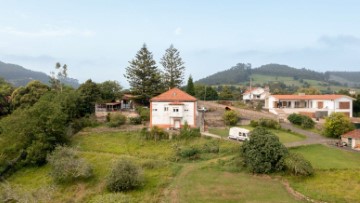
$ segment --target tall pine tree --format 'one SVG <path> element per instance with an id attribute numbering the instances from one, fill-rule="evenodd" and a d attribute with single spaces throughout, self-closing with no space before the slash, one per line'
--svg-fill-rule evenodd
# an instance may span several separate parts
<path id="1" fill-rule="evenodd" d="M 142 48 L 138 51 L 134 59 L 129 62 L 129 66 L 126 69 L 126 74 L 123 75 L 129 81 L 131 91 L 135 94 L 141 97 L 142 103 L 147 103 L 150 98 L 156 95 L 162 91 L 161 75 L 156 65 L 156 63 L 151 52 L 147 48 L 145 43 Z"/>
<path id="2" fill-rule="evenodd" d="M 191 74 L 188 79 L 187 85 L 186 88 L 186 92 L 189 94 L 193 96 L 195 96 L 195 89 L 193 81 Z"/>
<path id="3" fill-rule="evenodd" d="M 179 52 L 173 45 L 170 45 L 170 46 L 166 51 L 164 55 L 161 59 L 160 63 L 164 68 L 164 78 L 165 86 L 171 88 L 176 87 L 180 87 L 183 81 L 184 77 L 184 70 L 185 72 L 184 62 L 183 62 Z"/>

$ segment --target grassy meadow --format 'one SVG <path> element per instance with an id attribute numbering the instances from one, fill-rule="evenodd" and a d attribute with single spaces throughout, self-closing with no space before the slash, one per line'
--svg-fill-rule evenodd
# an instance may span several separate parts
<path id="1" fill-rule="evenodd" d="M 304 140 L 306 137 L 303 135 L 298 134 L 293 132 L 291 132 L 284 130 L 269 129 L 269 131 L 273 133 L 277 136 L 279 137 L 280 142 L 285 143 L 295 142 Z M 225 138 L 228 137 L 229 132 L 229 128 L 209 128 L 209 132 L 213 134 L 215 134 Z M 250 130 L 253 130 L 254 128 L 250 126 L 237 126 L 243 128 Z"/>
<path id="2" fill-rule="evenodd" d="M 206 138 L 196 138 L 188 140 L 168 140 L 156 141 L 146 140 L 141 137 L 139 131 L 130 132 L 98 130 L 94 129 L 81 132 L 74 136 L 71 143 L 80 153 L 81 157 L 86 159 L 93 167 L 94 176 L 90 179 L 71 183 L 55 184 L 49 174 L 51 170 L 49 164 L 36 168 L 24 168 L 9 177 L 3 184 L 4 188 L 27 200 L 32 199 L 36 202 L 141 202 L 284 202 L 305 202 L 297 198 L 284 186 L 281 179 L 286 179 L 295 190 L 313 199 L 329 202 L 360 202 L 359 185 L 360 153 L 349 152 L 321 145 L 314 145 L 289 149 L 290 151 L 300 153 L 311 162 L 315 169 L 315 175 L 306 178 L 280 174 L 283 177 L 262 175 L 253 175 L 243 168 L 238 154 L 240 145 L 235 142 Z M 123 156 L 130 158 L 142 167 L 145 177 L 145 185 L 140 189 L 123 193 L 111 193 L 106 190 L 106 178 L 114 161 Z M 206 145 L 219 145 L 219 153 L 201 152 L 198 159 L 179 158 L 176 154 L 176 149 L 192 146 L 202 150 Z M 283 143 L 302 140 L 303 136 L 279 130 L 275 132 Z M 212 133 L 225 136 L 226 128 L 222 129 L 213 129 Z"/>
<path id="3" fill-rule="evenodd" d="M 311 145 L 292 149 L 290 151 L 302 154 L 305 158 L 311 162 L 315 170 L 315 175 L 306 178 L 292 177 L 288 178 L 292 187 L 296 190 L 314 199 L 329 202 L 360 202 L 360 183 L 360 153 L 343 150 L 322 145 Z"/>

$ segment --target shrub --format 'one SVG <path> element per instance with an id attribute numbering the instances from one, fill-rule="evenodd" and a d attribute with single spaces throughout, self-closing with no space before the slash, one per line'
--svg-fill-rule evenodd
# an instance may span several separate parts
<path id="1" fill-rule="evenodd" d="M 74 181 L 80 179 L 84 179 L 88 178 L 92 176 L 92 169 L 88 163 L 83 159 L 78 156 L 78 152 L 75 149 L 67 147 L 59 146 L 46 158 L 51 166 L 52 170 L 50 174 L 56 182 L 62 183 L 63 182 L 69 182 Z"/>
<path id="2" fill-rule="evenodd" d="M 141 187 L 144 183 L 144 178 L 143 173 L 141 168 L 132 161 L 128 159 L 123 158 L 121 159 L 115 163 L 109 175 L 106 180 L 107 188 L 109 191 L 116 192 L 126 191 L 135 189 Z"/>
<path id="3" fill-rule="evenodd" d="M 302 121 L 303 120 L 302 115 L 294 113 L 290 114 L 287 118 L 291 123 L 297 125 L 301 125 Z"/>
<path id="4" fill-rule="evenodd" d="M 94 117 L 86 116 L 78 119 L 76 119 L 71 123 L 71 127 L 73 131 L 72 134 L 74 134 L 78 132 L 82 129 L 86 127 L 95 127 L 99 124 L 98 123 Z"/>
<path id="5" fill-rule="evenodd" d="M 142 122 L 142 120 L 140 116 L 136 116 L 138 117 L 133 117 L 129 118 L 129 120 L 130 124 L 137 125 L 141 124 Z"/>
<path id="6" fill-rule="evenodd" d="M 199 158 L 200 150 L 194 146 L 189 146 L 191 147 L 186 147 L 180 148 L 179 152 L 178 150 L 178 155 L 183 158 L 194 159 L 195 159 Z"/>
<path id="7" fill-rule="evenodd" d="M 160 128 L 156 126 L 155 126 L 148 130 L 147 128 L 143 128 L 141 132 L 141 134 L 145 139 L 150 140 L 154 140 L 156 141 L 164 139 L 169 139 L 169 134 L 167 132 Z"/>
<path id="8" fill-rule="evenodd" d="M 125 124 L 126 120 L 126 117 L 124 115 L 120 114 L 116 113 L 118 114 L 111 114 L 110 117 L 110 121 L 106 124 L 110 127 L 118 127 L 124 124 Z"/>
<path id="9" fill-rule="evenodd" d="M 250 126 L 255 128 L 255 127 L 259 126 L 259 125 L 258 121 L 254 120 L 251 120 L 250 122 Z"/>
<path id="10" fill-rule="evenodd" d="M 181 139 L 188 139 L 192 138 L 199 137 L 201 136 L 200 129 L 198 128 L 191 128 L 186 122 L 185 124 L 180 130 L 180 135 L 178 137 Z"/>
<path id="11" fill-rule="evenodd" d="M 258 124 L 259 122 L 259 126 L 267 128 L 278 129 L 282 128 L 281 127 L 279 123 L 280 122 L 278 122 L 275 120 L 267 118 L 261 118 L 260 120 L 259 118 Z"/>
<path id="12" fill-rule="evenodd" d="M 285 159 L 285 166 L 288 171 L 293 175 L 306 176 L 312 175 L 314 172 L 313 168 L 310 162 L 303 157 L 302 155 L 295 153 L 290 153 Z"/>
<path id="13" fill-rule="evenodd" d="M 238 115 L 235 111 L 231 110 L 227 111 L 225 111 L 223 115 L 223 119 L 225 124 L 231 126 L 236 125 L 239 120 L 239 116 Z"/>
<path id="14" fill-rule="evenodd" d="M 287 119 L 293 124 L 298 125 L 299 125 L 304 128 L 313 128 L 315 124 L 315 122 L 309 117 L 308 116 L 294 113 L 292 114 L 290 114 Z"/>
<path id="15" fill-rule="evenodd" d="M 284 167 L 284 158 L 288 152 L 285 146 L 279 141 L 278 137 L 272 134 L 264 128 L 258 127 L 251 132 L 251 139 L 247 141 L 241 146 L 241 153 L 244 159 L 245 165 L 254 173 L 269 173 L 282 170 Z"/>
<path id="16" fill-rule="evenodd" d="M 209 142 L 203 145 L 202 150 L 202 152 L 207 153 L 219 153 L 219 142 L 217 141 L 211 141 L 213 142 Z"/>
<path id="17" fill-rule="evenodd" d="M 351 123 L 349 118 L 347 118 L 344 114 L 339 112 L 340 113 L 333 113 L 328 117 L 325 119 L 324 130 L 325 135 L 329 137 L 335 138 L 339 138 L 339 136 L 345 133 L 354 129 L 355 128 L 353 124 Z"/>
<path id="18" fill-rule="evenodd" d="M 150 119 L 150 109 L 146 107 L 144 107 L 140 106 L 136 108 L 136 110 L 140 116 L 143 122 L 144 121 L 149 121 Z"/>
<path id="19" fill-rule="evenodd" d="M 301 127 L 308 129 L 313 128 L 315 125 L 315 123 L 310 117 L 303 115 L 302 118 L 303 116 L 302 120 Z"/>

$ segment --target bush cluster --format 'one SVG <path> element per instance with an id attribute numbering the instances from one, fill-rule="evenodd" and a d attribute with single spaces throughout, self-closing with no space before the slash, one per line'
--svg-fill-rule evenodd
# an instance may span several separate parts
<path id="1" fill-rule="evenodd" d="M 126 158 L 122 158 L 115 163 L 112 169 L 110 174 L 107 178 L 107 189 L 112 192 L 117 192 L 126 191 L 134 189 L 141 187 L 144 183 L 144 178 L 142 169 L 132 161 L 131 160 Z"/>
<path id="2" fill-rule="evenodd" d="M 309 117 L 308 116 L 294 113 L 292 114 L 290 114 L 287 119 L 293 124 L 298 125 L 304 128 L 313 128 L 315 124 L 315 122 Z"/>
<path id="3" fill-rule="evenodd" d="M 83 159 L 78 156 L 78 152 L 75 149 L 67 147 L 59 146 L 47 157 L 47 159 L 52 169 L 50 174 L 56 182 L 61 183 L 74 181 L 80 179 L 85 179 L 90 177 L 93 175 L 91 166 Z"/>
<path id="4" fill-rule="evenodd" d="M 140 106 L 136 108 L 137 113 L 140 115 L 142 121 L 149 121 L 150 119 L 150 109 L 145 107 Z"/>
<path id="5" fill-rule="evenodd" d="M 119 113 L 115 114 L 111 114 L 109 117 L 109 120 L 107 124 L 110 127 L 118 127 L 126 123 L 126 116 L 123 115 Z"/>
<path id="6" fill-rule="evenodd" d="M 279 141 L 278 137 L 272 134 L 272 133 L 261 127 L 256 127 L 251 133 L 251 140 L 245 141 L 241 148 L 241 152 L 244 160 L 245 165 L 254 173 L 269 173 L 277 171 L 283 170 L 284 166 L 284 159 L 288 152 L 285 146 Z"/>
<path id="7" fill-rule="evenodd" d="M 177 155 L 181 157 L 182 158 L 188 158 L 190 160 L 198 159 L 200 156 L 200 151 L 197 147 L 193 146 L 185 146 L 187 147 L 180 148 L 177 153 Z"/>
<path id="8" fill-rule="evenodd" d="M 133 117 L 129 118 L 129 120 L 130 124 L 137 125 L 141 124 L 142 122 L 142 120 L 140 116 L 136 116 L 138 117 Z"/>
<path id="9" fill-rule="evenodd" d="M 324 130 L 324 134 L 329 137 L 336 138 L 338 138 L 343 134 L 354 129 L 355 128 L 354 124 L 351 123 L 350 119 L 340 112 L 335 112 L 337 113 L 332 113 L 330 116 L 325 119 Z"/>
<path id="10" fill-rule="evenodd" d="M 233 110 L 227 110 L 229 111 L 225 111 L 223 115 L 223 119 L 225 124 L 229 126 L 233 126 L 236 125 L 239 120 L 239 115 Z"/>
<path id="11" fill-rule="evenodd" d="M 197 137 L 200 137 L 201 136 L 200 129 L 198 128 L 192 128 L 186 123 L 185 123 L 180 130 L 180 133 L 178 137 L 180 139 L 189 139 Z"/>
<path id="12" fill-rule="evenodd" d="M 217 141 L 212 141 L 214 142 L 205 143 L 202 148 L 202 152 L 207 153 L 219 153 L 220 149 L 219 142 Z"/>
<path id="13" fill-rule="evenodd" d="M 251 120 L 250 122 L 250 126 L 255 128 L 256 127 L 260 126 L 260 127 L 276 129 L 280 129 L 281 127 L 281 125 L 275 120 L 266 118 L 262 118 L 258 120 Z"/>
<path id="14" fill-rule="evenodd" d="M 141 131 L 141 136 L 147 140 L 154 140 L 156 141 L 165 139 L 169 139 L 169 134 L 167 132 L 160 128 L 156 126 L 155 126 L 148 130 L 147 128 L 143 128 Z"/>

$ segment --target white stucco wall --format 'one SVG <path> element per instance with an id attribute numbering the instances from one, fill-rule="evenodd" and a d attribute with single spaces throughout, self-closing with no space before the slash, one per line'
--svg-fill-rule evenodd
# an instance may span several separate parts
<path id="1" fill-rule="evenodd" d="M 307 107 L 309 111 L 314 112 L 318 110 L 327 111 L 328 111 L 328 115 L 329 115 L 334 112 L 340 112 L 349 113 L 350 117 L 354 116 L 353 115 L 352 111 L 353 107 L 353 103 L 351 98 L 345 97 L 344 97 L 334 100 L 309 100 L 309 103 Z M 268 103 L 267 105 L 271 113 L 272 111 L 278 107 L 274 107 L 274 102 L 279 100 L 272 96 L 268 96 L 270 97 L 266 100 Z M 340 102 L 349 102 L 350 104 L 350 108 L 348 109 L 340 109 L 339 106 Z M 296 112 L 295 104 L 295 100 L 291 100 L 291 107 Z M 318 108 L 318 102 L 323 102 L 323 108 Z M 305 111 L 303 110 L 307 108 L 302 108 L 297 110 L 301 111 Z M 290 100 L 286 100 L 289 101 L 290 101 Z"/>
<path id="2" fill-rule="evenodd" d="M 173 126 L 174 124 L 174 119 L 177 119 L 181 121 L 181 125 L 184 125 L 186 121 L 189 125 L 194 126 L 196 125 L 197 107 L 197 102 L 182 102 L 183 105 L 170 105 L 171 102 L 151 102 L 151 126 L 155 125 L 164 126 L 168 125 Z M 173 109 L 178 109 L 178 112 L 174 112 Z M 167 108 L 167 111 L 164 109 Z"/>

